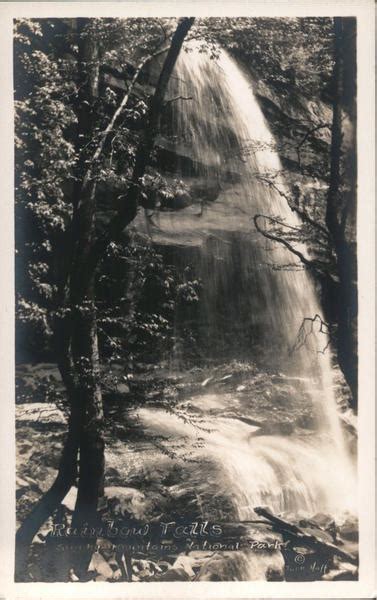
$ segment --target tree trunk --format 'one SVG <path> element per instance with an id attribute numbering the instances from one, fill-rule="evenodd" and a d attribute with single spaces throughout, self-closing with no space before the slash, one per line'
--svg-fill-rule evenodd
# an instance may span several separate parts
<path id="1" fill-rule="evenodd" d="M 95 274 L 91 273 L 88 279 L 84 273 L 87 255 L 83 248 L 81 256 L 77 258 L 76 274 L 72 279 L 72 303 L 74 310 L 72 317 L 72 353 L 77 384 L 77 398 L 79 409 L 80 447 L 78 494 L 73 521 L 74 526 L 82 526 L 86 520 L 91 526 L 95 519 L 98 499 L 103 490 L 104 466 L 103 411 L 99 362 L 95 299 L 94 294 Z"/>
<path id="2" fill-rule="evenodd" d="M 71 526 L 80 528 L 85 524 L 91 527 L 96 525 L 98 497 L 103 493 L 105 460 L 104 462 L 103 410 L 98 349 L 95 297 L 95 266 L 89 267 L 88 263 L 95 240 L 96 198 L 96 184 L 93 179 L 85 180 L 86 166 L 91 157 L 86 149 L 93 139 L 95 120 L 94 106 L 98 95 L 99 72 L 98 47 L 94 35 L 87 31 L 88 22 L 86 19 L 78 19 L 79 47 L 79 73 L 80 85 L 78 119 L 78 140 L 81 148 L 79 166 L 79 183 L 74 201 L 74 228 L 75 250 L 70 279 L 71 333 L 71 344 L 76 386 L 75 399 L 78 405 L 79 449 L 79 463 L 78 494 Z M 74 565 L 81 575 L 85 571 L 92 552 L 90 542 L 85 550 L 74 553 Z M 96 544 L 93 538 L 92 545 Z"/>
<path id="3" fill-rule="evenodd" d="M 339 283 L 336 301 L 337 325 L 336 341 L 339 364 L 351 391 L 353 408 L 357 409 L 358 375 L 357 338 L 357 260 L 355 235 L 356 227 L 356 147 L 355 124 L 356 112 L 355 99 L 356 52 L 355 41 L 356 37 L 354 20 L 335 17 L 334 22 L 335 50 L 334 55 L 333 88 L 333 113 L 331 153 L 330 182 L 327 201 L 326 224 L 331 236 L 336 255 Z M 345 51 L 348 58 L 344 59 Z"/>
<path id="4" fill-rule="evenodd" d="M 100 257 L 97 253 L 95 261 L 91 260 L 93 249 L 95 209 L 95 187 L 93 183 L 85 181 L 81 189 L 81 196 L 78 203 L 79 242 L 76 260 L 77 264 L 71 281 L 72 293 L 72 305 L 76 307 L 72 335 L 72 345 L 75 367 L 79 373 L 79 392 L 82 404 L 82 419 L 80 439 L 80 454 L 78 495 L 73 522 L 73 527 L 80 527 L 87 523 L 91 527 L 96 525 L 98 500 L 104 489 L 104 462 L 103 407 L 100 380 L 100 374 L 95 306 L 95 273 Z M 167 86 L 184 39 L 193 21 L 189 19 L 183 19 L 178 26 L 167 54 L 151 104 L 147 126 L 137 153 L 133 177 L 133 185 L 127 197 L 126 224 L 132 221 L 136 214 L 137 200 L 139 193 L 139 179 L 144 173 L 153 148 L 159 119 Z M 85 560 L 83 552 L 80 562 L 81 569 L 85 570 Z M 87 304 L 84 316 L 80 307 Z"/>
<path id="5" fill-rule="evenodd" d="M 72 352 L 77 382 L 77 392 L 79 439 L 79 464 L 78 493 L 72 523 L 73 528 L 80 528 L 84 526 L 95 527 L 97 523 L 97 507 L 99 498 L 103 495 L 105 462 L 104 453 L 105 444 L 104 437 L 103 405 L 100 378 L 100 370 L 94 293 L 95 277 L 94 272 L 88 281 L 81 275 L 84 284 L 79 287 L 79 294 L 74 298 L 75 306 L 73 317 L 72 342 Z M 78 550 L 72 552 L 72 564 L 80 577 L 85 575 L 96 541 L 95 537 L 90 537 L 86 542 L 84 551 L 78 537 Z M 84 255 L 82 267 L 86 264 Z M 78 274 L 82 271 L 78 267 Z M 76 289 L 79 284 L 76 280 Z"/>

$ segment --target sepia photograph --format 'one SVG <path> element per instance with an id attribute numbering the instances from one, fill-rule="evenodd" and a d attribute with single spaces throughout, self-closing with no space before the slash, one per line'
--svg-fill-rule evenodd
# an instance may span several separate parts
<path id="1" fill-rule="evenodd" d="M 358 81 L 358 16 L 189 16 L 111 16 L 57 16 L 13 17 L 14 241 L 16 520 L 13 582 L 30 584 L 65 583 L 264 582 L 268 583 L 359 582 L 359 410 L 367 410 L 373 399 L 360 393 L 359 252 L 358 207 L 371 199 L 359 197 L 358 108 L 360 100 Z"/>

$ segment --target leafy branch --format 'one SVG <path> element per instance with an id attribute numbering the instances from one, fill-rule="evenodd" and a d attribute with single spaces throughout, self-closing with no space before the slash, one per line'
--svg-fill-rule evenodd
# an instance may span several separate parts
<path id="1" fill-rule="evenodd" d="M 139 63 L 136 68 L 132 78 L 129 84 L 128 89 L 118 107 L 115 111 L 110 121 L 105 129 L 100 136 L 100 140 L 92 158 L 92 164 L 95 164 L 98 160 L 102 152 L 109 134 L 112 132 L 118 118 L 126 107 L 133 89 L 142 70 L 148 62 L 167 51 L 169 47 L 163 47 L 163 48 L 143 58 Z M 89 167 L 83 179 L 83 189 L 86 187 L 91 179 L 92 173 L 92 167 Z"/>

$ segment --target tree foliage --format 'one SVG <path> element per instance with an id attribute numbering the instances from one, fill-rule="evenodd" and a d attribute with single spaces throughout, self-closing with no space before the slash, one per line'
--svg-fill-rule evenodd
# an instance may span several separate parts
<path id="1" fill-rule="evenodd" d="M 100 75 L 99 89 L 101 94 L 90 107 L 86 100 L 84 109 L 94 116 L 89 139 L 83 139 L 78 132 L 78 120 L 81 109 L 77 27 L 68 20 L 22 20 L 15 23 L 15 130 L 17 293 L 18 336 L 20 343 L 37 330 L 40 335 L 38 346 L 46 354 L 51 340 L 54 317 L 62 312 L 62 266 L 67 248 L 71 243 L 75 188 L 89 169 L 91 182 L 97 185 L 98 209 L 96 228 L 101 233 L 124 199 L 135 163 L 135 157 L 151 99 L 140 88 L 129 96 L 129 101 L 119 116 L 115 129 L 109 133 L 102 151 L 93 163 L 93 159 L 106 129 L 119 105 L 121 93 L 108 85 L 105 77 Z M 176 19 L 94 19 L 89 22 L 80 38 L 87 36 L 99 46 L 98 64 L 121 72 L 126 86 L 131 87 L 134 65 L 167 48 Z M 145 174 L 140 181 L 141 198 L 146 206 L 170 205 L 177 193 L 183 194 L 182 183 L 174 180 L 169 182 L 152 170 Z M 31 351 L 39 353 L 35 345 Z"/>
<path id="2" fill-rule="evenodd" d="M 110 244 L 122 235 L 123 230 L 136 217 L 140 198 L 148 197 L 148 189 L 142 194 L 144 176 L 152 158 L 157 127 L 168 83 L 180 50 L 193 19 L 172 20 L 177 28 L 168 34 L 157 19 L 135 20 L 130 23 L 130 37 L 124 38 L 129 24 L 121 20 L 91 20 L 80 18 L 71 20 L 17 21 L 15 34 L 16 94 L 16 190 L 18 247 L 22 247 L 19 266 L 27 273 L 19 287 L 18 305 L 20 321 L 39 324 L 41 333 L 51 335 L 57 363 L 67 391 L 69 415 L 68 430 L 56 479 L 18 530 L 16 540 L 18 550 L 17 579 L 25 577 L 29 544 L 40 527 L 76 481 L 78 491 L 73 526 L 96 523 L 98 498 L 104 493 L 104 418 L 98 333 L 97 281 L 104 256 Z M 123 41 L 123 53 L 139 61 L 125 81 L 126 92 L 118 108 L 114 109 L 115 100 L 111 90 L 103 89 L 100 66 L 103 53 L 111 49 L 119 50 L 119 35 Z M 134 87 L 145 65 L 155 56 L 165 53 L 157 83 L 144 102 L 134 94 Z M 98 191 L 102 185 L 123 189 L 123 199 L 102 228 L 97 203 Z M 147 333 L 160 329 L 165 320 L 153 314 L 158 319 L 142 325 Z M 86 572 L 88 553 L 78 556 L 78 571 Z M 31 228 L 27 240 L 33 240 L 31 245 L 21 238 L 25 235 L 25 224 Z M 121 138 L 114 154 L 115 134 Z M 120 127 L 113 129 L 117 119 Z"/>

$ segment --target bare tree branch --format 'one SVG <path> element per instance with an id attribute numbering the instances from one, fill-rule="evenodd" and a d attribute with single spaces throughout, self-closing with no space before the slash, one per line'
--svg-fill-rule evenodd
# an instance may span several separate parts
<path id="1" fill-rule="evenodd" d="M 266 215 L 261 214 L 257 214 L 253 216 L 253 220 L 257 231 L 270 240 L 278 242 L 283 245 L 291 252 L 299 258 L 302 263 L 310 269 L 314 269 L 313 261 L 308 260 L 303 254 L 296 249 L 288 242 L 284 239 L 274 235 L 264 230 L 260 227 L 258 223 L 258 219 L 267 219 L 272 222 L 276 222 L 273 218 Z M 292 226 L 288 226 L 289 228 L 293 228 Z"/>
<path id="2" fill-rule="evenodd" d="M 257 231 L 267 238 L 271 240 L 279 243 L 286 247 L 289 251 L 299 258 L 302 263 L 309 269 L 317 273 L 323 277 L 332 277 L 325 262 L 321 266 L 321 261 L 317 260 L 310 260 L 305 257 L 303 253 L 296 249 L 293 245 L 283 238 L 273 234 L 261 228 L 258 222 L 258 219 L 266 219 L 273 223 L 298 231 L 301 231 L 297 228 L 286 224 L 267 215 L 257 214 L 252 217 Z"/>
<path id="3" fill-rule="evenodd" d="M 191 100 L 194 98 L 191 96 L 186 96 L 188 97 L 182 96 L 176 96 L 176 97 L 169 99 L 164 102 L 164 105 L 166 105 L 170 103 L 174 102 L 181 99 L 182 100 Z"/>
<path id="4" fill-rule="evenodd" d="M 171 37 L 171 35 L 169 36 L 166 29 L 165 28 L 162 23 L 160 17 L 159 19 L 158 17 L 157 22 L 159 26 L 162 31 L 164 38 L 164 44 L 167 41 L 168 37 Z"/>
<path id="5" fill-rule="evenodd" d="M 292 199 L 276 185 L 276 183 L 269 178 L 263 175 L 257 175 L 257 178 L 264 183 L 265 183 L 279 193 L 280 196 L 284 198 L 287 202 L 290 209 L 301 217 L 303 221 L 309 224 L 313 227 L 321 232 L 328 240 L 329 236 L 329 233 L 327 229 L 319 223 L 311 218 L 305 210 L 301 210 L 297 205 L 292 204 Z"/>
<path id="6" fill-rule="evenodd" d="M 324 354 L 329 346 L 330 342 L 330 331 L 329 324 L 325 322 L 319 314 L 317 314 L 313 317 L 305 317 L 303 320 L 298 332 L 296 340 L 290 352 L 291 354 L 299 349 L 305 345 L 307 340 L 309 336 L 314 334 L 314 327 L 315 323 L 319 324 L 318 332 L 328 336 L 328 339 L 326 344 L 322 350 L 317 350 L 318 353 Z M 310 323 L 310 328 L 308 332 L 306 328 L 306 323 Z"/>
<path id="7" fill-rule="evenodd" d="M 296 148 L 297 155 L 299 167 L 301 170 L 301 156 L 300 151 L 301 149 L 304 144 L 312 134 L 321 129 L 326 128 L 331 128 L 330 124 L 326 123 L 322 123 L 307 131 L 307 132 L 299 143 Z"/>

